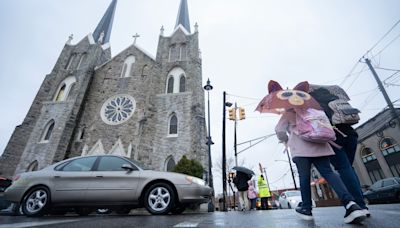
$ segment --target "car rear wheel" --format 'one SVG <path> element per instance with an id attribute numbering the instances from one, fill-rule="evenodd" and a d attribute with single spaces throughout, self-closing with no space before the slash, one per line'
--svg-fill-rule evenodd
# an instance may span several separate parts
<path id="1" fill-rule="evenodd" d="M 290 203 L 288 203 L 288 209 L 291 209 L 292 208 Z"/>
<path id="2" fill-rule="evenodd" d="M 43 186 L 39 186 L 30 190 L 26 195 L 23 200 L 22 207 L 22 212 L 26 215 L 30 217 L 42 216 L 46 213 L 48 208 L 49 208 L 50 202 L 50 194 L 47 188 Z"/>
<path id="3" fill-rule="evenodd" d="M 161 215 L 168 214 L 172 209 L 174 202 L 175 198 L 175 194 L 172 188 L 169 184 L 163 183 L 156 183 L 154 184 L 148 188 L 145 194 L 144 203 L 145 207 L 151 214 L 156 215 Z"/>

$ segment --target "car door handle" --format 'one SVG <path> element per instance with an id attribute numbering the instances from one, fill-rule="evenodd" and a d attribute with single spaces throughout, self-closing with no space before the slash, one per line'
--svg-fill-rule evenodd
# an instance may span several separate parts
<path id="1" fill-rule="evenodd" d="M 104 177 L 102 175 L 99 175 L 95 177 L 102 178 Z"/>

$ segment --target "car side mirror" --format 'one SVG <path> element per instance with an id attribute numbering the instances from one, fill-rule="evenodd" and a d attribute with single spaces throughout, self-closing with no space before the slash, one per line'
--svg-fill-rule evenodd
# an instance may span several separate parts
<path id="1" fill-rule="evenodd" d="M 128 171 L 129 172 L 134 171 L 132 170 L 136 170 L 129 164 L 124 164 L 120 167 L 123 169 Z"/>

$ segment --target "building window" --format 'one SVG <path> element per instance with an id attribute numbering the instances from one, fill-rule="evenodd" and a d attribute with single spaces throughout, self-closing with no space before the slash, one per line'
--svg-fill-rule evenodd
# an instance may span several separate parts
<path id="1" fill-rule="evenodd" d="M 122 71 L 121 76 L 121 78 L 133 76 L 134 74 L 134 69 L 135 57 L 132 55 L 131 55 L 127 57 L 124 62 Z"/>
<path id="2" fill-rule="evenodd" d="M 362 149 L 361 153 L 361 157 L 363 162 L 366 163 L 370 161 L 376 160 L 376 156 L 375 155 L 371 149 L 367 147 L 366 147 Z"/>
<path id="3" fill-rule="evenodd" d="M 169 135 L 177 135 L 178 133 L 178 122 L 177 118 L 175 114 L 174 114 L 170 117 L 169 126 Z"/>
<path id="4" fill-rule="evenodd" d="M 47 142 L 49 141 L 52 134 L 52 132 L 54 128 L 55 123 L 54 120 L 51 120 L 51 122 L 50 120 L 44 129 L 44 130 L 42 134 L 40 142 Z"/>
<path id="5" fill-rule="evenodd" d="M 173 93 L 186 92 L 186 78 L 185 73 L 182 68 L 178 67 L 174 67 L 168 74 L 168 76 L 166 88 L 167 93 Z"/>
<path id="6" fill-rule="evenodd" d="M 32 162 L 28 167 L 26 171 L 29 172 L 33 171 L 37 171 L 38 169 L 38 161 L 36 160 Z"/>
<path id="7" fill-rule="evenodd" d="M 182 75 L 181 74 L 180 79 L 179 92 L 185 92 L 186 86 L 186 82 L 185 77 L 186 76 Z"/>
<path id="8" fill-rule="evenodd" d="M 174 160 L 172 156 L 170 156 L 167 158 L 166 165 L 166 171 L 171 172 L 169 171 L 173 171 L 173 169 L 174 169 L 176 165 Z"/>
<path id="9" fill-rule="evenodd" d="M 174 83 L 174 77 L 172 76 L 170 76 L 168 80 L 167 89 L 167 93 L 173 93 Z"/>
<path id="10" fill-rule="evenodd" d="M 101 109 L 101 117 L 103 121 L 107 124 L 112 125 L 117 125 L 122 123 L 128 120 L 133 114 L 136 107 L 136 103 L 133 97 L 127 94 L 119 94 L 121 95 L 116 95 L 109 98 L 103 105 Z"/>
<path id="11" fill-rule="evenodd" d="M 65 67 L 66 70 L 69 70 L 70 69 L 73 62 L 75 58 L 76 54 L 72 54 L 68 60 L 67 65 Z"/>
<path id="12" fill-rule="evenodd" d="M 83 62 L 86 56 L 86 53 L 81 54 L 81 57 L 80 58 L 76 69 L 80 69 Z"/>
<path id="13" fill-rule="evenodd" d="M 144 65 L 142 69 L 141 76 L 147 76 L 148 74 L 148 66 L 146 65 Z"/>
<path id="14" fill-rule="evenodd" d="M 56 97 L 55 101 L 61 101 L 63 100 L 66 87 L 66 86 L 64 83 L 59 90 Z"/>
<path id="15" fill-rule="evenodd" d="M 54 97 L 53 101 L 58 102 L 67 100 L 68 96 L 72 90 L 75 84 L 76 80 L 77 79 L 73 76 L 69 76 L 71 77 L 68 77 L 61 82 Z"/>
<path id="16" fill-rule="evenodd" d="M 182 44 L 180 47 L 180 54 L 179 58 L 180 57 L 179 59 L 182 61 L 186 60 L 187 58 L 187 48 L 186 44 Z"/>

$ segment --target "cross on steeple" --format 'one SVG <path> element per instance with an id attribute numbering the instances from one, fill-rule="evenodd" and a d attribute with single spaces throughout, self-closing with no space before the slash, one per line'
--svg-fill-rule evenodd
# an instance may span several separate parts
<path id="1" fill-rule="evenodd" d="M 141 36 L 137 33 L 131 37 L 135 38 L 134 39 L 134 42 L 132 43 L 136 44 L 136 39 Z"/>

